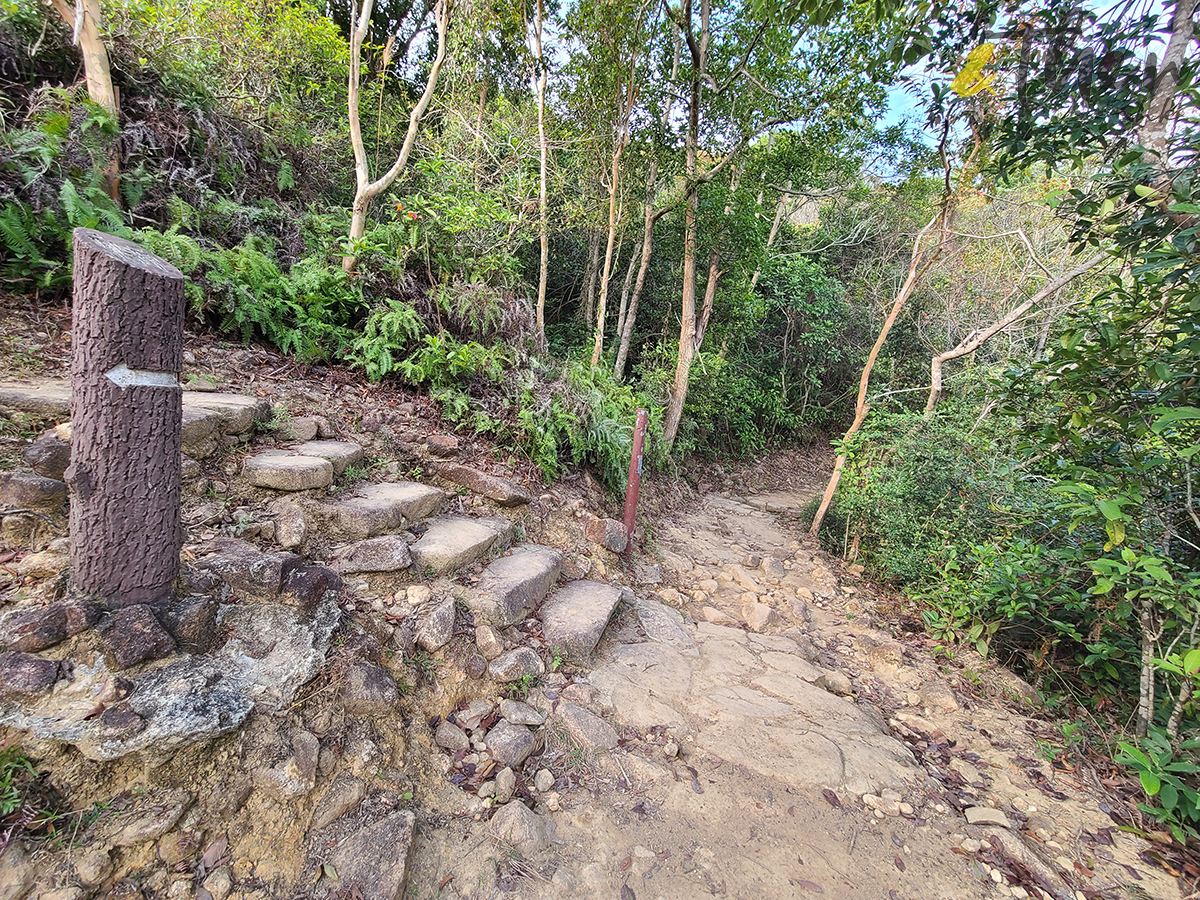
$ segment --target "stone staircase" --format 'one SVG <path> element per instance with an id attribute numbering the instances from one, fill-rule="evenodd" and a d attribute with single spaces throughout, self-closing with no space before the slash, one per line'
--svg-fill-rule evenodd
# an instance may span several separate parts
<path id="1" fill-rule="evenodd" d="M 76 746 L 92 758 L 113 759 L 134 751 L 166 751 L 234 729 L 256 708 L 277 714 L 323 665 L 338 621 L 364 599 L 394 625 L 381 625 L 405 653 L 415 644 L 436 653 L 466 626 L 474 626 L 475 675 L 504 684 L 546 671 L 541 655 L 552 653 L 586 663 L 625 592 L 619 587 L 581 579 L 559 586 L 564 556 L 558 549 L 526 543 L 511 547 L 520 527 L 496 512 L 530 503 L 530 493 L 520 486 L 458 462 L 429 461 L 428 468 L 455 491 L 407 479 L 345 485 L 347 468 L 369 465 L 363 445 L 331 438 L 333 429 L 320 419 L 311 429 L 322 437 L 260 449 L 235 462 L 273 412 L 269 400 L 235 394 L 184 391 L 184 482 L 219 463 L 211 458 L 225 450 L 226 493 L 248 498 L 242 512 L 257 520 L 256 543 L 227 537 L 190 543 L 201 555 L 186 569 L 176 598 L 164 609 L 134 607 L 109 612 L 83 605 L 90 630 L 80 629 L 32 644 L 15 644 L 13 626 L 35 630 L 54 605 L 29 602 L 0 621 L 0 675 L 17 676 L 17 688 L 0 686 L 0 722 Z M 61 481 L 70 453 L 69 393 L 65 382 L 0 383 L 0 412 L 58 424 L 25 448 L 23 456 L 34 472 L 0 474 L 0 507 L 23 510 L 1 515 L 7 543 L 45 541 L 48 522 L 65 532 L 66 485 Z M 99 717 L 85 714 L 118 671 L 124 694 Z M 381 688 L 385 707 L 397 696 L 390 675 L 368 672 L 359 679 Z M 518 636 L 540 631 L 546 641 L 535 650 Z M 491 514 L 463 515 L 464 497 L 486 498 L 470 508 Z M 514 629 L 540 614 L 540 629 Z M 60 569 L 67 562 L 61 538 L 56 551 Z M 67 689 L 61 683 L 67 671 L 75 672 Z M 450 498 L 458 500 L 459 512 L 448 510 Z"/>

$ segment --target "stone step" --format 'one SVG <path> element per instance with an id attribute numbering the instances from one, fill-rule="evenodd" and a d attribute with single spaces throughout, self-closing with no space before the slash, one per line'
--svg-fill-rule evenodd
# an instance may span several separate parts
<path id="1" fill-rule="evenodd" d="M 541 615 L 545 640 L 551 648 L 564 651 L 572 661 L 587 663 L 623 593 L 621 588 L 593 581 L 581 580 L 570 583 L 559 590 L 543 605 Z"/>
<path id="2" fill-rule="evenodd" d="M 426 531 L 410 548 L 416 569 L 430 569 L 439 574 L 451 573 L 468 565 L 494 549 L 506 547 L 511 538 L 514 526 L 506 520 L 498 518 L 475 518 L 447 515 L 428 520 Z"/>
<path id="3" fill-rule="evenodd" d="M 445 501 L 445 494 L 439 489 L 413 482 L 386 482 L 367 486 L 358 490 L 355 495 L 335 504 L 336 526 L 350 538 L 359 540 L 401 530 L 441 510 Z"/>
<path id="4" fill-rule="evenodd" d="M 341 476 L 348 466 L 357 464 L 363 461 L 365 457 L 365 452 L 362 446 L 354 442 L 326 440 L 313 440 L 302 443 L 288 449 L 293 453 L 302 456 L 316 457 L 328 460 L 332 465 L 335 476 Z"/>
<path id="5" fill-rule="evenodd" d="M 271 403 L 266 399 L 231 393 L 185 391 L 182 396 L 183 452 L 194 459 L 202 459 L 217 451 L 221 437 L 238 439 L 252 432 L 257 422 L 271 417 Z M 0 382 L 0 412 L 19 411 L 43 418 L 66 422 L 70 416 L 70 385 L 66 379 L 43 379 L 24 382 Z"/>
<path id="6" fill-rule="evenodd" d="M 525 545 L 515 549 L 512 554 L 495 560 L 484 571 L 474 591 L 465 598 L 466 605 L 475 612 L 478 620 L 501 627 L 512 625 L 535 610 L 558 579 L 563 557 L 559 551 L 534 545 Z"/>
<path id="7" fill-rule="evenodd" d="M 246 459 L 243 464 L 242 475 L 255 486 L 282 491 L 299 491 L 325 488 L 332 484 L 335 470 L 329 460 L 313 456 L 302 456 L 279 450 L 268 450 Z"/>

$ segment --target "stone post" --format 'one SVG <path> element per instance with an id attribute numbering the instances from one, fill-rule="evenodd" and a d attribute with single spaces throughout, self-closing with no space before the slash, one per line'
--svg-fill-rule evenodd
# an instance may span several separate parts
<path id="1" fill-rule="evenodd" d="M 182 396 L 179 380 L 185 303 L 183 275 L 172 265 L 129 241 L 89 229 L 74 229 L 71 395 L 72 460 L 65 474 L 70 500 L 71 564 L 75 587 L 111 608 L 166 601 L 178 574 L 182 534 L 180 515 Z"/>

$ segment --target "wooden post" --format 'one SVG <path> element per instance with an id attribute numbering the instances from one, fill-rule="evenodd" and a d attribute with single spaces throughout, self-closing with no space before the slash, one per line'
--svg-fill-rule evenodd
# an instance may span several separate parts
<path id="1" fill-rule="evenodd" d="M 183 275 L 172 265 L 129 241 L 89 229 L 75 228 L 71 384 L 72 451 L 65 478 L 70 491 L 71 566 L 76 588 L 112 608 L 167 600 L 178 572 L 182 535 L 180 515 L 182 394 L 179 382 L 185 302 Z"/>
<path id="2" fill-rule="evenodd" d="M 628 538 L 624 554 L 627 560 L 631 558 L 636 517 L 636 509 L 639 495 L 643 461 L 644 442 L 648 419 L 647 409 L 638 408 L 636 415 L 633 442 L 624 511 L 624 524 Z"/>

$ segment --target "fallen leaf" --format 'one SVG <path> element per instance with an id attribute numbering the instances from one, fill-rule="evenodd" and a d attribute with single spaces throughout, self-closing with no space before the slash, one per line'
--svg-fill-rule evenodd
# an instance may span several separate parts
<path id="1" fill-rule="evenodd" d="M 899 871 L 903 872 L 906 868 L 905 864 L 899 855 L 895 855 L 893 860 L 895 866 Z"/>
<path id="2" fill-rule="evenodd" d="M 338 874 L 336 868 L 330 863 L 324 863 L 321 868 L 321 874 L 326 878 L 330 880 L 338 880 Z"/>
<path id="3" fill-rule="evenodd" d="M 794 806 L 789 806 L 787 810 L 787 814 L 793 818 L 795 814 L 794 810 Z"/>
<path id="4" fill-rule="evenodd" d="M 632 860 L 630 856 L 626 856 L 621 862 L 620 867 L 620 871 L 623 872 L 628 871 L 632 864 Z"/>
<path id="5" fill-rule="evenodd" d="M 795 882 L 797 886 L 818 893 L 824 893 L 823 889 L 817 884 L 811 881 L 801 879 Z"/>
<path id="6" fill-rule="evenodd" d="M 692 789 L 695 793 L 701 794 L 704 793 L 704 790 L 698 779 L 693 778 L 691 785 Z"/>
<path id="7" fill-rule="evenodd" d="M 203 887 L 197 888 L 196 900 L 213 900 L 211 893 Z"/>
<path id="8" fill-rule="evenodd" d="M 672 854 L 670 850 L 665 850 L 658 853 L 656 858 L 661 861 L 670 858 Z"/>
<path id="9" fill-rule="evenodd" d="M 454 874 L 449 874 L 440 882 L 439 887 L 439 891 L 445 888 L 455 878 Z"/>
<path id="10" fill-rule="evenodd" d="M 636 900 L 636 896 L 633 890 L 626 885 L 623 885 L 620 892 L 620 900 Z"/>
<path id="11" fill-rule="evenodd" d="M 228 846 L 227 838 L 222 836 L 211 843 L 204 853 L 200 862 L 200 868 L 206 872 L 211 871 L 216 868 L 217 864 L 225 854 Z"/>
<path id="12" fill-rule="evenodd" d="M 823 795 L 833 808 L 842 809 L 843 805 L 835 792 L 831 789 L 825 788 L 823 791 Z"/>

